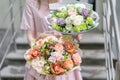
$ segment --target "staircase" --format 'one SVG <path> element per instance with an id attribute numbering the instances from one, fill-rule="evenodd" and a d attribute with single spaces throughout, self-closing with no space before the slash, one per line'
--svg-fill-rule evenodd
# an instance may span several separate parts
<path id="1" fill-rule="evenodd" d="M 83 80 L 107 80 L 106 74 L 105 61 L 104 43 L 104 41 L 103 34 L 101 33 L 96 32 L 96 30 L 95 30 L 84 34 L 83 33 L 83 38 L 80 42 L 80 48 L 81 48 L 83 52 L 82 55 L 82 59 L 83 61 L 81 65 L 82 70 L 81 70 L 83 78 Z M 17 50 L 13 52 L 13 51 L 8 53 L 7 58 L 6 56 L 5 64 L 1 71 L 1 76 L 2 80 L 23 80 L 25 69 L 24 70 L 25 61 L 23 56 L 25 52 L 29 47 L 28 43 L 27 42 L 26 35 L 21 35 L 21 33 L 20 31 L 17 35 L 19 36 L 16 39 L 17 46 Z"/>

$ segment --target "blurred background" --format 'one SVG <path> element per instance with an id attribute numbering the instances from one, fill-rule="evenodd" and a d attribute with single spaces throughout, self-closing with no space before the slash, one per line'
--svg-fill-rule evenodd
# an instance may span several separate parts
<path id="1" fill-rule="evenodd" d="M 82 39 L 79 43 L 80 44 L 80 48 L 83 50 L 82 59 L 83 61 L 81 65 L 82 70 L 81 70 L 83 78 L 83 80 L 120 80 L 120 32 L 120 26 L 119 28 L 120 22 L 120 0 L 63 0 L 63 2 L 59 3 L 58 4 L 64 4 L 73 3 L 84 2 L 92 4 L 95 11 L 97 11 L 100 16 L 100 22 L 99 26 L 95 29 L 91 31 L 87 32 L 83 34 Z M 23 80 L 25 69 L 24 70 L 25 61 L 23 56 L 25 52 L 28 48 L 30 48 L 27 41 L 25 31 L 20 30 L 20 27 L 22 15 L 24 8 L 25 0 L 1 0 L 0 5 L 0 80 Z M 50 4 L 50 6 L 51 8 L 57 5 L 57 4 Z"/>

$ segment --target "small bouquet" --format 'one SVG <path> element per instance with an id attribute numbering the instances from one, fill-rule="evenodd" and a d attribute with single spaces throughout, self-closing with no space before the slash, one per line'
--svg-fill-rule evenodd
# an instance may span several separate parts
<path id="1" fill-rule="evenodd" d="M 49 28 L 51 28 L 53 30 L 60 32 L 64 34 L 75 34 L 85 32 L 94 28 L 98 26 L 99 22 L 98 24 L 99 17 L 98 15 L 95 11 L 94 12 L 92 8 L 87 6 L 88 5 L 78 3 L 76 4 L 69 4 L 65 6 L 63 6 L 55 10 L 51 11 L 51 13 L 46 17 L 45 18 L 49 26 Z"/>
<path id="2" fill-rule="evenodd" d="M 77 68 L 79 65 L 80 67 L 81 59 L 80 55 L 78 51 L 79 47 L 77 44 L 74 44 L 69 36 L 59 36 L 51 35 L 47 36 L 45 35 L 40 38 L 42 39 L 38 39 L 35 43 L 35 45 L 26 52 L 24 56 L 26 61 L 40 74 L 52 76 L 62 75 L 68 73 L 68 72 L 73 70 Z"/>

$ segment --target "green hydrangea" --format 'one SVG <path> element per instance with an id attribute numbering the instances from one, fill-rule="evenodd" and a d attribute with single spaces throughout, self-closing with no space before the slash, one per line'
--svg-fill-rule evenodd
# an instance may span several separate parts
<path id="1" fill-rule="evenodd" d="M 68 14 L 65 10 L 64 12 L 60 12 L 56 13 L 56 16 L 59 18 L 65 18 L 69 15 Z"/>
<path id="2" fill-rule="evenodd" d="M 87 23 L 91 25 L 93 24 L 93 18 L 89 17 L 87 17 Z"/>
<path id="3" fill-rule="evenodd" d="M 73 26 L 73 31 L 75 32 L 79 32 L 80 31 L 80 27 L 79 26 L 75 26 L 74 28 Z"/>
<path id="4" fill-rule="evenodd" d="M 52 25 L 52 28 L 58 31 L 62 31 L 62 27 L 61 27 L 57 24 L 56 23 Z"/>
<path id="5" fill-rule="evenodd" d="M 85 22 L 82 22 L 79 27 L 81 31 L 82 30 L 87 30 L 87 27 Z"/>

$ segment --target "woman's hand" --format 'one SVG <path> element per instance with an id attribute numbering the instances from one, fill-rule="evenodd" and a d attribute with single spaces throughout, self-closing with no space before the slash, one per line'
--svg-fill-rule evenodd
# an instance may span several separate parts
<path id="1" fill-rule="evenodd" d="M 76 41 L 80 41 L 82 38 L 82 34 L 77 34 L 79 35 L 73 35 L 73 39 L 78 40 Z"/>

